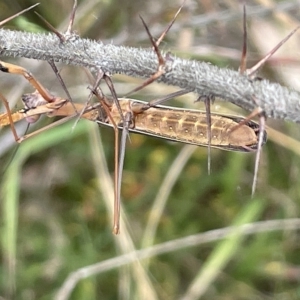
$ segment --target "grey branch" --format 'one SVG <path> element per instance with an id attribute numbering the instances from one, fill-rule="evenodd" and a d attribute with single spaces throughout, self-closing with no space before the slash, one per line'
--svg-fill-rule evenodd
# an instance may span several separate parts
<path id="1" fill-rule="evenodd" d="M 179 87 L 203 96 L 214 95 L 250 111 L 260 107 L 265 113 L 267 117 L 288 120 L 295 122 L 300 122 L 300 93 L 267 80 L 253 81 L 233 70 L 225 68 L 219 68 L 208 63 L 182 59 L 171 55 L 167 53 L 163 53 L 166 63 L 166 73 L 156 81 Z M 75 36 L 63 43 L 53 34 L 38 34 L 0 29 L 0 55 L 10 57 L 23 57 L 40 60 L 60 62 L 71 65 L 87 67 L 93 71 L 101 70 L 109 74 L 125 74 L 129 76 L 141 78 L 148 78 L 157 71 L 158 64 L 156 55 L 152 49 L 143 49 L 120 46 L 109 44 L 105 45 L 101 42 L 84 39 Z"/>

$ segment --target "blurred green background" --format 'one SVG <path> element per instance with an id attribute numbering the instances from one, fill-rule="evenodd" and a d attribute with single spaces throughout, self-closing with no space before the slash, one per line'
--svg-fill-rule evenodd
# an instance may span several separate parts
<path id="1" fill-rule="evenodd" d="M 73 131 L 74 120 L 26 140 L 18 148 L 8 127 L 0 132 L 1 176 L 1 228 L 0 299 L 246 299 L 300 299 L 300 274 L 299 235 L 296 230 L 285 230 L 283 222 L 278 230 L 269 232 L 268 220 L 289 220 L 297 229 L 300 202 L 299 167 L 299 126 L 279 120 L 267 120 L 269 139 L 263 150 L 259 173 L 258 187 L 254 199 L 250 199 L 255 153 L 240 153 L 212 150 L 212 173 L 207 175 L 207 149 L 187 146 L 150 137 L 131 134 L 127 143 L 122 185 L 122 199 L 124 219 L 119 237 L 112 234 L 112 184 L 114 161 L 114 138 L 112 129 L 99 127 L 82 120 Z M 242 43 L 242 6 L 236 1 L 186 1 L 182 12 L 160 47 L 186 58 L 209 61 L 222 67 L 238 68 Z M 105 1 L 88 0 L 79 2 L 74 28 L 80 36 L 136 47 L 149 47 L 149 42 L 138 15 L 144 18 L 154 36 L 158 37 L 181 5 L 181 1 L 128 1 Z M 250 67 L 272 48 L 295 27 L 299 18 L 299 6 L 296 1 L 258 1 L 247 1 L 249 36 L 248 66 Z M 262 69 L 261 76 L 299 90 L 299 35 L 296 34 Z M 57 28 L 65 31 L 73 1 L 43 0 L 35 10 Z M 28 68 L 53 94 L 65 96 L 51 68 L 47 63 L 25 59 L 3 58 L 4 60 Z M 32 92 L 32 88 L 23 77 L 2 73 L 0 79 L 0 91 L 9 101 L 12 109 L 18 109 L 22 106 L 20 98 L 23 93 Z M 84 69 L 57 65 L 74 100 L 83 102 L 87 99 L 89 82 Z M 3 26 L 9 29 L 39 32 L 49 30 L 32 10 Z M 213 230 L 258 221 L 263 222 L 252 226 L 264 232 L 248 236 L 236 233 L 227 239 Z M 131 263 L 122 254 L 160 244 L 164 254 Z M 146 101 L 175 91 L 170 87 L 154 83 L 131 97 Z M 0 3 L 0 21 L 31 5 L 34 1 L 2 1 Z M 122 76 L 112 76 L 116 90 L 120 96 L 138 85 L 142 81 Z M 90 277 L 91 269 L 85 270 L 86 278 L 75 282 L 68 292 L 65 282 L 69 275 L 79 269 L 97 263 L 101 263 Z M 240 114 L 245 116 L 249 113 L 217 99 L 211 111 Z M 167 104 L 202 109 L 201 103 L 194 103 L 195 97 L 189 95 Z M 43 118 L 30 131 L 41 128 L 54 120 Z M 17 125 L 19 135 L 25 134 L 26 121 Z M 189 241 L 194 234 L 200 234 L 192 247 Z M 272 6 L 285 8 L 264 14 Z M 161 243 L 174 241 L 172 249 Z M 204 237 L 211 237 L 212 242 L 205 242 Z M 179 238 L 187 238 L 181 245 Z"/>

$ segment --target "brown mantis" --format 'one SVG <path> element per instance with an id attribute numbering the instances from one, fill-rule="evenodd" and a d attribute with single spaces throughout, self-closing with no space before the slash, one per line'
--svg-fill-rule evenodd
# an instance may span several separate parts
<path id="1" fill-rule="evenodd" d="M 75 116 L 82 111 L 81 117 L 99 124 L 111 126 L 115 128 L 115 185 L 114 218 L 113 233 L 119 234 L 120 202 L 120 181 L 122 174 L 122 168 L 125 144 L 128 131 L 154 136 L 169 140 L 202 146 L 208 146 L 209 142 L 211 147 L 232 151 L 250 152 L 257 149 L 259 128 L 258 124 L 241 117 L 211 113 L 211 140 L 208 141 L 207 134 L 208 128 L 206 115 L 204 111 L 177 108 L 157 105 L 175 96 L 186 93 L 186 91 L 179 91 L 161 99 L 153 100 L 149 103 L 127 98 L 118 98 L 117 103 L 99 94 L 99 90 L 93 90 L 101 101 L 85 106 L 84 104 L 72 103 L 67 99 L 54 96 L 48 91 L 26 70 L 21 67 L 0 61 L 0 71 L 23 75 L 37 91 L 31 94 L 25 94 L 22 98 L 25 108 L 14 113 L 10 112 L 7 102 L 1 95 L 8 112 L 0 115 L 0 126 L 11 125 L 16 141 L 20 142 L 37 132 L 19 138 L 14 129 L 13 123 L 25 119 L 29 122 L 34 122 L 40 115 L 70 117 Z M 119 128 L 123 128 L 122 142 L 119 149 L 119 139 L 118 134 Z M 264 143 L 266 140 L 266 132 L 264 132 Z M 119 108 L 121 108 L 122 115 L 120 115 Z"/>

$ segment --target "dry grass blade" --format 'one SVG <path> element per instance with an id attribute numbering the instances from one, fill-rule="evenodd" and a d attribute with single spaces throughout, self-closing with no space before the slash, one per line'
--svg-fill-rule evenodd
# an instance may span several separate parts
<path id="1" fill-rule="evenodd" d="M 260 233 L 276 231 L 299 230 L 300 226 L 300 219 L 292 219 L 288 220 L 274 220 L 244 224 L 239 226 L 227 227 L 189 236 L 179 239 L 169 241 L 130 253 L 115 257 L 99 263 L 82 268 L 71 274 L 70 275 L 59 290 L 55 299 L 58 300 L 68 300 L 71 293 L 78 283 L 79 281 L 91 276 L 97 275 L 133 262 L 147 259 L 170 252 L 174 252 L 180 250 L 222 240 L 223 239 L 229 238 L 234 234 L 239 233 L 245 235 L 251 235 Z"/>

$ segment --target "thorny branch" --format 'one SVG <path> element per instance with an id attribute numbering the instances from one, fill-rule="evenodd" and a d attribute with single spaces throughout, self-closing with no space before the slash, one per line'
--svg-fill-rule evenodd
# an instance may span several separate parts
<path id="1" fill-rule="evenodd" d="M 162 53 L 165 60 L 165 73 L 157 81 L 191 91 L 203 96 L 213 96 L 218 97 L 237 105 L 249 111 L 253 111 L 258 106 L 265 111 L 266 117 L 289 120 L 295 122 L 300 122 L 300 93 L 267 80 L 253 81 L 246 76 L 240 74 L 236 71 L 225 68 L 219 68 L 208 63 L 182 59 L 166 53 Z M 101 70 L 106 73 L 111 74 L 118 73 L 140 78 L 148 78 L 157 71 L 157 58 L 155 52 L 149 49 L 143 49 L 112 45 L 86 39 L 75 36 L 62 43 L 55 34 L 38 34 L 0 29 L 0 56 L 23 57 L 34 59 L 59 62 L 71 65 L 83 66 L 95 71 Z"/>

